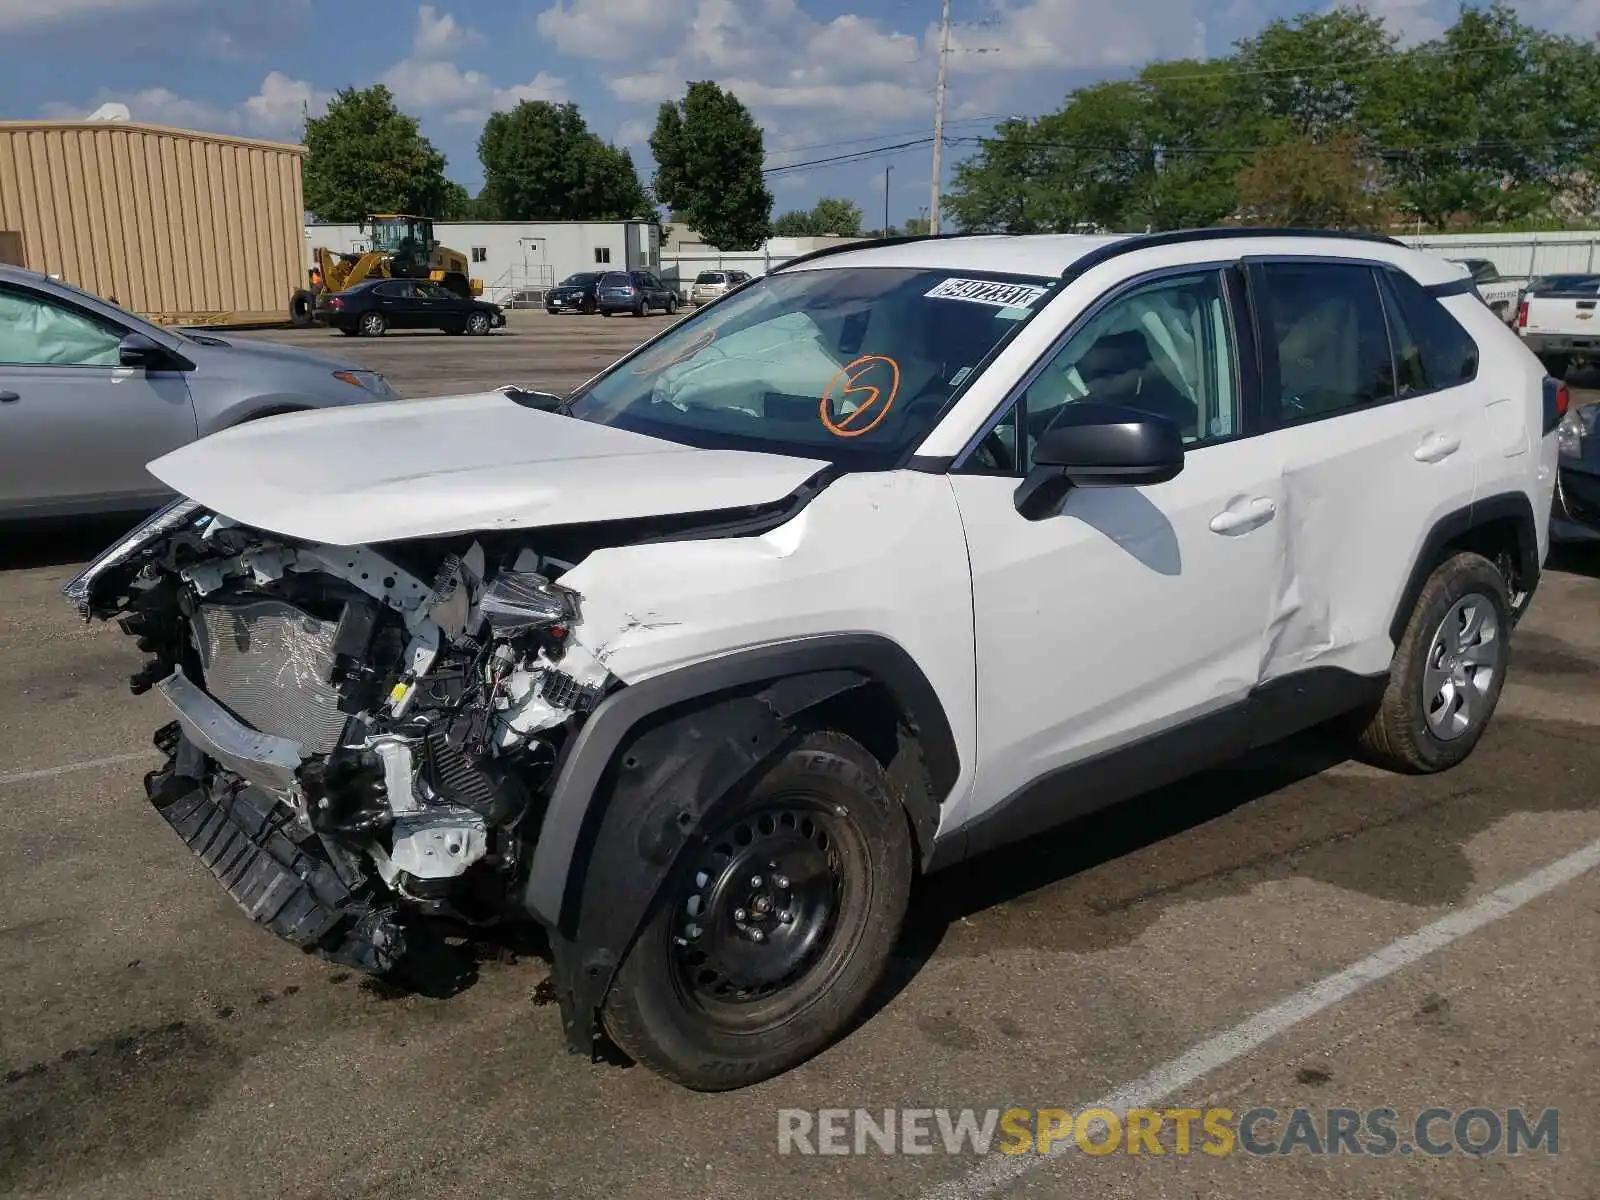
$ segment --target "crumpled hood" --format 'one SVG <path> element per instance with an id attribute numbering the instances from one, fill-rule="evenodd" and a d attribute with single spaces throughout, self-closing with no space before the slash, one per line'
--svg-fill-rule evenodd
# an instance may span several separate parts
<path id="1" fill-rule="evenodd" d="M 206 437 L 152 462 L 148 470 L 170 488 L 235 521 L 290 537 L 345 546 L 429 536 L 699 512 L 779 501 L 827 464 L 822 461 L 734 450 L 704 450 L 518 405 L 501 392 L 429 400 L 360 405 L 266 418 Z"/>

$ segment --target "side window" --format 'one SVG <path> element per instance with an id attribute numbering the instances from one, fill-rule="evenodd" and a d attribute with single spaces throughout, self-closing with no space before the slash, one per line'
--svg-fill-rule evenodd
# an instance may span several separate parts
<path id="1" fill-rule="evenodd" d="M 1384 312 L 1374 272 L 1366 266 L 1316 263 L 1268 263 L 1262 268 L 1267 294 L 1265 298 L 1270 321 L 1268 336 L 1276 341 L 1279 366 L 1279 396 L 1267 397 L 1268 417 L 1273 424 L 1288 424 L 1356 409 L 1395 397 L 1395 373 Z"/>
<path id="2" fill-rule="evenodd" d="M 0 363 L 19 365 L 41 365 L 115 367 L 120 365 L 121 330 L 30 292 L 0 289 Z"/>
<path id="3" fill-rule="evenodd" d="M 1418 347 L 1426 386 L 1431 389 L 1443 389 L 1469 382 L 1476 377 L 1480 360 L 1477 345 L 1446 308 L 1411 277 L 1399 271 L 1384 272 L 1387 305 L 1398 308 Z"/>
<path id="4" fill-rule="evenodd" d="M 1086 400 L 1144 410 L 1173 419 L 1190 447 L 1231 436 L 1239 427 L 1239 404 L 1233 335 L 1221 273 L 1212 270 L 1165 278 L 1140 285 L 1110 302 L 1052 353 L 1016 404 L 973 454 L 970 468 L 983 473 L 1025 471 L 1032 465 L 1032 448 L 1066 405 Z"/>
<path id="5" fill-rule="evenodd" d="M 1397 395 L 1401 397 L 1427 391 L 1430 386 L 1421 351 L 1414 329 L 1395 293 L 1392 276 L 1387 272 L 1380 272 L 1378 278 L 1392 351 Z"/>

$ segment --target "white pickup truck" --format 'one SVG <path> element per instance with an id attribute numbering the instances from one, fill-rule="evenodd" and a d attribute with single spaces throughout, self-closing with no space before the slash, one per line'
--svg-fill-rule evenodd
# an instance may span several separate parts
<path id="1" fill-rule="evenodd" d="M 1503 321 L 1510 322 L 1527 283 L 1526 279 L 1504 277 L 1492 261 L 1485 259 L 1456 259 L 1450 260 L 1465 266 L 1470 272 L 1480 298 Z"/>
<path id="2" fill-rule="evenodd" d="M 1552 376 L 1562 379 L 1575 361 L 1600 362 L 1600 274 L 1549 275 L 1530 282 L 1518 307 L 1516 328 L 1527 346 L 1538 356 Z"/>

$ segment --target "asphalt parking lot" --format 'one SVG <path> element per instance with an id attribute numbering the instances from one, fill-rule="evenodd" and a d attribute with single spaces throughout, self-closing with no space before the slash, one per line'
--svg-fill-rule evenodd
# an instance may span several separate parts
<path id="1" fill-rule="evenodd" d="M 507 311 L 507 326 L 484 337 L 453 336 L 433 331 L 393 331 L 378 339 L 348 338 L 328 329 L 280 330 L 226 336 L 261 337 L 351 360 L 385 373 L 401 396 L 418 397 L 484 390 L 507 384 L 548 389 L 572 389 L 632 348 L 682 318 L 655 312 L 644 318 L 584 316 L 574 313 L 552 316 L 537 309 Z"/>
<path id="2" fill-rule="evenodd" d="M 0 549 L 0 859 L 8 868 L 0 910 L 0 1193 L 42 1196 L 438 1196 L 977 1197 L 1594 1197 L 1600 1176 L 1600 667 L 1600 554 L 1558 553 L 1514 645 L 1511 673 L 1494 726 L 1466 766 L 1426 779 L 1392 777 L 1346 760 L 1338 743 L 1310 736 L 926 882 L 871 1018 L 843 1042 L 792 1074 L 733 1095 L 687 1094 L 639 1068 L 567 1056 L 536 946 L 478 947 L 472 985 L 447 1000 L 402 992 L 299 954 L 249 924 L 141 797 L 158 701 L 125 690 L 139 655 L 115 628 L 81 626 L 57 594 L 80 562 L 120 531 L 115 525 L 10 537 Z M 1076 1112 L 1102 1099 L 1155 1108 L 1396 1109 L 1403 1135 L 1423 1109 L 1559 1110 L 1559 1153 L 1340 1156 L 1177 1153 L 1038 1156 L 951 1154 L 779 1154 L 780 1110 L 1060 1108 Z M 312 330 L 256 335 L 325 348 L 385 372 L 407 397 L 514 384 L 555 389 L 578 383 L 665 321 L 532 315 L 485 340 L 409 333 L 366 342 Z"/>

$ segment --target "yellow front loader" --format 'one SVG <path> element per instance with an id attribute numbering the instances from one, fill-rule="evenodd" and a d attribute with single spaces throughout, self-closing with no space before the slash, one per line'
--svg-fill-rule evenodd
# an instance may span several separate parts
<path id="1" fill-rule="evenodd" d="M 322 246 L 314 249 L 308 289 L 296 291 L 290 301 L 290 323 L 301 327 L 310 325 L 319 295 L 340 292 L 372 278 L 401 278 L 430 279 L 466 298 L 482 295 L 483 280 L 470 278 L 468 258 L 459 251 L 440 245 L 435 238 L 432 219 L 402 214 L 374 214 L 362 227 L 371 230 L 371 250 L 341 254 Z"/>

